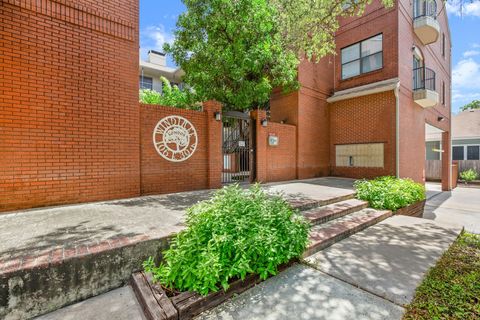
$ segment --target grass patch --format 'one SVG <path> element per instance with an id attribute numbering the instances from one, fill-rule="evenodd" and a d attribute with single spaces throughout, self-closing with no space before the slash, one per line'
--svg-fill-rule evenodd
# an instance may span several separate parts
<path id="1" fill-rule="evenodd" d="M 428 273 L 422 284 L 418 287 L 413 301 L 407 308 L 404 320 L 417 319 L 460 319 L 464 320 L 473 319 L 480 319 L 480 235 L 475 235 L 464 232 L 448 250 Z"/>

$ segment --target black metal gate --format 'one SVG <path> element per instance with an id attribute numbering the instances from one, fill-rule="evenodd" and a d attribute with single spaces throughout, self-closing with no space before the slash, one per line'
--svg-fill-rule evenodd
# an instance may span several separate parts
<path id="1" fill-rule="evenodd" d="M 226 184 L 231 183 L 250 183 L 253 178 L 252 172 L 254 157 L 253 128 L 250 116 L 244 112 L 223 112 L 222 119 L 223 124 L 222 135 L 223 164 L 222 177 L 222 183 Z"/>

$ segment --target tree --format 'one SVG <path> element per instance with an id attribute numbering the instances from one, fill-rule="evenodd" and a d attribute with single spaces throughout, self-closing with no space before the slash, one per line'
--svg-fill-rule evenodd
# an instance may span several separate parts
<path id="1" fill-rule="evenodd" d="M 480 100 L 473 100 L 473 101 L 465 105 L 461 108 L 461 111 L 465 111 L 470 110 L 480 109 Z"/>
<path id="2" fill-rule="evenodd" d="M 191 0 L 182 0 L 187 9 L 178 19 L 174 43 L 165 45 L 164 49 L 185 72 L 184 82 L 194 88 L 199 100 L 214 99 L 223 102 L 229 109 L 242 110 L 263 105 L 269 100 L 273 88 L 282 87 L 286 90 L 297 88 L 297 69 L 301 58 L 317 61 L 326 55 L 334 52 L 334 34 L 338 27 L 338 17 L 358 14 L 362 14 L 370 0 Z M 384 5 L 391 5 L 394 0 L 383 0 Z"/>

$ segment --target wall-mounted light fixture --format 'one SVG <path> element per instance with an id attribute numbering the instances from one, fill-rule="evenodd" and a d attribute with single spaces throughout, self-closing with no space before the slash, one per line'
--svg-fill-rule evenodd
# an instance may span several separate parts
<path id="1" fill-rule="evenodd" d="M 268 123 L 267 118 L 266 120 L 265 118 L 261 120 L 261 125 L 262 127 L 266 127 Z"/>
<path id="2" fill-rule="evenodd" d="M 222 117 L 221 112 L 216 111 L 215 113 L 214 111 L 214 117 L 216 121 L 221 121 L 222 119 Z"/>
<path id="3" fill-rule="evenodd" d="M 442 116 L 438 116 L 437 120 L 440 122 L 444 121 L 446 119 Z"/>

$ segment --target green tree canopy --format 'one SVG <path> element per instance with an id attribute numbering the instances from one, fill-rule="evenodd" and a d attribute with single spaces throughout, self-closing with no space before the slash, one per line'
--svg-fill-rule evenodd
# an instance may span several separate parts
<path id="1" fill-rule="evenodd" d="M 461 111 L 465 111 L 470 110 L 480 109 L 480 100 L 475 100 L 465 105 L 461 108 Z"/>
<path id="2" fill-rule="evenodd" d="M 182 0 L 187 9 L 178 19 L 174 43 L 163 48 L 186 73 L 183 80 L 195 90 L 199 100 L 214 99 L 223 102 L 229 109 L 242 110 L 263 105 L 269 100 L 272 90 L 276 87 L 283 87 L 286 91 L 297 87 L 297 70 L 301 57 L 316 61 L 335 50 L 334 34 L 338 27 L 338 17 L 358 14 L 362 14 L 370 0 L 191 0 Z M 383 0 L 384 5 L 391 5 L 394 0 Z"/>

